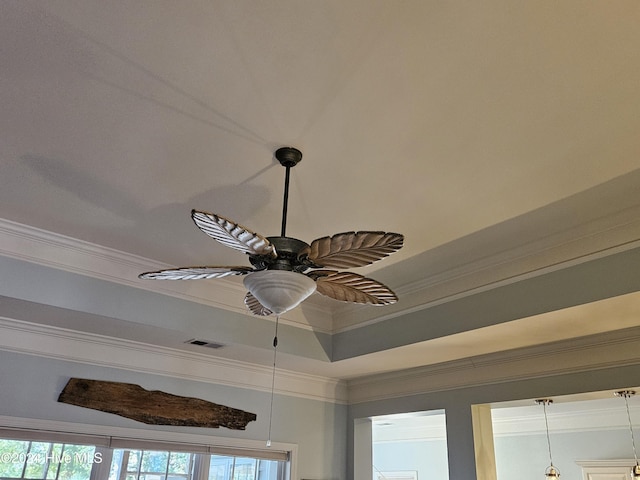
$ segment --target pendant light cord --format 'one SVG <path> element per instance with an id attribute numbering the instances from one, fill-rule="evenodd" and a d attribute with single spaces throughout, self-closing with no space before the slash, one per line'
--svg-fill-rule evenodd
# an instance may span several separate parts
<path id="1" fill-rule="evenodd" d="M 548 423 L 546 409 L 546 405 L 547 401 L 544 400 L 542 401 L 545 420 L 546 432 L 548 450 L 550 461 L 550 466 L 553 467 L 552 456 L 551 451 L 550 440 Z"/>
<path id="2" fill-rule="evenodd" d="M 624 397 L 625 401 L 626 409 L 628 418 L 630 434 L 631 435 L 632 445 L 636 466 L 638 466 L 639 465 L 636 450 L 635 440 L 632 425 L 629 406 L 628 401 L 628 395 L 625 394 L 621 395 Z"/>
<path id="3" fill-rule="evenodd" d="M 271 446 L 271 437 L 272 425 L 273 409 L 274 391 L 275 383 L 276 365 L 277 351 L 278 339 L 277 334 L 278 336 L 279 314 L 276 318 L 275 333 L 273 341 L 273 358 L 272 379 L 271 388 L 270 405 L 269 420 L 268 435 L 268 439 L 266 444 L 267 448 Z"/>

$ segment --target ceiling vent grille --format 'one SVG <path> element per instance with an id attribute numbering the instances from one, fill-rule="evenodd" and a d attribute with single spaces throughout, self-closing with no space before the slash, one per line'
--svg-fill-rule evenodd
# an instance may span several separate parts
<path id="1" fill-rule="evenodd" d="M 199 339 L 191 339 L 185 342 L 185 343 L 194 345 L 201 346 L 213 349 L 218 349 L 224 347 L 225 345 L 220 343 Z"/>

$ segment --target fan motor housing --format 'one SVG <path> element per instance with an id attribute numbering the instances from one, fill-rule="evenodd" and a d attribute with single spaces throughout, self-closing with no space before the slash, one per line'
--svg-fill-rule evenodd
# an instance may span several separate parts
<path id="1" fill-rule="evenodd" d="M 277 255 L 275 259 L 269 259 L 266 263 L 265 267 L 270 270 L 279 270 L 296 271 L 301 272 L 309 268 L 302 262 L 302 258 L 309 248 L 309 245 L 303 241 L 289 237 L 277 236 L 275 237 L 266 237 L 275 248 Z"/>

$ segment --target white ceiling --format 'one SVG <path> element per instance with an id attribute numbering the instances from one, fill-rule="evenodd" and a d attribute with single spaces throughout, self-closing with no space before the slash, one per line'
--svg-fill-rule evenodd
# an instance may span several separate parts
<path id="1" fill-rule="evenodd" d="M 304 160 L 293 170 L 287 234 L 305 240 L 348 230 L 383 230 L 403 233 L 406 238 L 402 251 L 363 271 L 384 281 L 401 296 L 400 304 L 388 310 L 353 310 L 318 298 L 310 303 L 330 320 L 303 321 L 332 334 L 396 316 L 504 281 L 631 244 L 640 237 L 629 212 L 638 207 L 640 131 L 640 5 L 636 0 L 586 3 L 578 0 L 530 2 L 340 1 L 163 1 L 109 2 L 88 0 L 10 1 L 0 3 L 0 156 L 0 218 L 146 259 L 148 265 L 248 265 L 245 256 L 213 242 L 193 225 L 188 215 L 192 207 L 224 215 L 266 236 L 279 233 L 284 171 L 271 156 L 278 146 L 291 145 L 303 150 Z M 637 298 L 632 295 L 534 320 L 517 320 L 462 331 L 405 347 L 388 345 L 373 353 L 323 366 L 293 354 L 288 368 L 343 378 L 637 326 Z M 237 281 L 224 287 L 238 290 L 238 300 L 220 308 L 236 311 L 243 298 Z M 196 301 L 215 294 L 216 286 L 208 282 Z M 112 281 L 136 282 L 129 272 Z M 267 363 L 267 352 L 250 359 Z"/>

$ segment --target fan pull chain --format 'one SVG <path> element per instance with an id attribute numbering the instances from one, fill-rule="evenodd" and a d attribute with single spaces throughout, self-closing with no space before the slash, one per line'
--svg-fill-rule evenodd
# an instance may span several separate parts
<path id="1" fill-rule="evenodd" d="M 270 410 L 269 416 L 268 439 L 266 443 L 267 448 L 271 446 L 271 439 L 272 423 L 273 411 L 274 389 L 275 385 L 276 363 L 277 352 L 278 338 L 277 336 L 279 320 L 279 315 L 277 315 L 276 318 L 275 333 L 273 341 L 273 350 L 274 348 L 273 357 L 272 382 L 271 387 Z"/>

